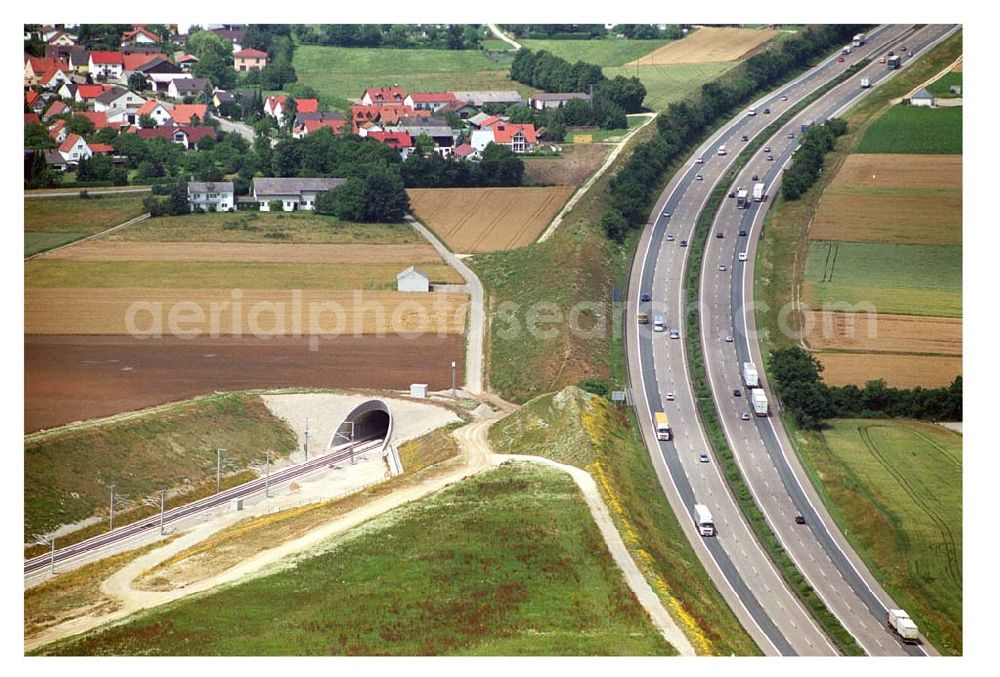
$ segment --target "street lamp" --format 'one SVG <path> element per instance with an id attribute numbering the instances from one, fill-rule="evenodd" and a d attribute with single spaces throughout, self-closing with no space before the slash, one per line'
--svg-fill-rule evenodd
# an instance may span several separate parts
<path id="1" fill-rule="evenodd" d="M 222 454 L 227 451 L 227 449 L 221 448 L 217 448 L 217 495 L 221 490 L 221 476 L 222 458 Z"/>
<path id="2" fill-rule="evenodd" d="M 304 462 L 308 462 L 309 442 L 309 419 L 307 416 L 306 421 L 305 435 L 304 448 Z"/>
<path id="3" fill-rule="evenodd" d="M 116 484 L 111 484 L 109 488 L 110 490 L 110 502 L 109 525 L 109 531 L 113 529 L 114 520 L 115 498 L 115 492 Z"/>
<path id="4" fill-rule="evenodd" d="M 456 390 L 456 361 L 451 361 L 452 383 L 452 395 L 453 399 L 457 399 Z"/>
<path id="5" fill-rule="evenodd" d="M 45 545 L 50 546 L 50 570 L 51 574 L 55 575 L 55 560 L 54 562 L 55 544 L 56 540 L 54 536 L 48 538 L 39 535 L 35 535 L 35 542 L 40 545 Z"/>

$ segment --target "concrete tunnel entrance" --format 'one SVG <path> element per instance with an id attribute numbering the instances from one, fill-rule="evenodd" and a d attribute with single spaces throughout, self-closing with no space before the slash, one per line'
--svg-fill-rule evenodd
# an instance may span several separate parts
<path id="1" fill-rule="evenodd" d="M 375 440 L 381 440 L 378 450 L 379 455 L 385 458 L 391 472 L 395 475 L 402 471 L 402 465 L 395 448 L 390 444 L 393 428 L 393 419 L 387 403 L 381 400 L 373 399 L 363 403 L 350 412 L 332 436 L 329 445 L 329 450 L 352 443 L 356 446 Z"/>

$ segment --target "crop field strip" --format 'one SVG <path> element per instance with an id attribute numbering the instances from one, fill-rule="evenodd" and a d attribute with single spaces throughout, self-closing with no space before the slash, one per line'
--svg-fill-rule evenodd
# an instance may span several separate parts
<path id="1" fill-rule="evenodd" d="M 812 325 L 813 329 L 804 336 L 811 349 L 831 351 L 851 351 L 951 355 L 962 355 L 962 318 L 929 317 L 925 316 L 834 312 L 828 311 L 807 311 L 806 326 Z"/>
<path id="2" fill-rule="evenodd" d="M 305 289 L 339 291 L 358 289 L 378 291 L 395 291 L 396 275 L 411 263 L 291 263 L 222 261 L 218 262 L 145 260 L 141 261 L 31 261 L 25 267 L 25 286 L 27 290 L 43 288 L 112 288 L 259 289 Z M 461 284 L 465 281 L 453 268 L 441 261 L 437 263 L 419 264 L 434 284 Z"/>
<path id="3" fill-rule="evenodd" d="M 376 246 L 364 244 L 300 244 L 233 242 L 227 243 L 159 242 L 134 242 L 97 239 L 41 257 L 43 261 L 61 260 L 106 262 L 113 261 L 290 263 L 340 264 L 345 263 L 372 263 L 377 264 L 394 262 L 410 264 L 441 263 L 442 259 L 430 244 L 389 244 Z"/>
<path id="4" fill-rule="evenodd" d="M 678 102 L 689 97 L 700 89 L 702 85 L 717 78 L 737 65 L 737 61 L 717 61 L 713 62 L 683 63 L 664 65 L 654 65 L 606 67 L 602 70 L 610 78 L 620 75 L 627 77 L 637 76 L 648 91 L 643 105 L 655 111 L 665 110 L 670 103 Z"/>
<path id="5" fill-rule="evenodd" d="M 159 318 L 161 332 L 170 333 L 169 318 L 173 308 L 184 307 L 183 319 L 177 321 L 179 327 L 207 336 L 213 326 L 220 335 L 254 336 L 254 325 L 258 334 L 266 336 L 376 334 L 416 332 L 437 335 L 464 333 L 468 299 L 467 295 L 451 293 L 415 294 L 395 291 L 261 290 L 131 288 L 33 289 L 26 297 L 24 334 L 29 335 L 123 335 L 131 333 L 125 322 L 134 303 L 147 310 L 133 313 L 138 334 L 153 333 L 155 318 Z"/>
<path id="6" fill-rule="evenodd" d="M 712 62 L 737 61 L 753 50 L 774 38 L 780 32 L 771 30 L 747 29 L 724 27 L 702 27 L 687 37 L 670 43 L 625 65 L 633 67 Z"/>
<path id="7" fill-rule="evenodd" d="M 524 47 L 533 51 L 546 51 L 571 63 L 582 61 L 604 67 L 622 66 L 647 55 L 675 42 L 654 39 L 646 40 L 609 38 L 611 39 L 578 40 L 546 39 L 527 39 L 520 41 Z"/>
<path id="8" fill-rule="evenodd" d="M 962 154 L 962 107 L 928 108 L 897 105 L 888 110 L 868 127 L 855 152 L 860 153 L 869 153 Z"/>
<path id="9" fill-rule="evenodd" d="M 494 188 L 412 189 L 408 191 L 417 218 L 434 230 L 452 250 L 459 252 L 478 253 L 511 249 L 533 243 L 574 191 L 573 186 L 554 186 L 550 187 Z"/>
<path id="10" fill-rule="evenodd" d="M 820 361 L 825 370 L 821 373 L 824 382 L 833 386 L 852 385 L 863 387 L 866 382 L 878 378 L 884 380 L 889 387 L 912 388 L 919 386 L 926 388 L 945 387 L 951 384 L 955 377 L 963 373 L 962 356 L 920 355 L 884 353 L 836 352 L 816 351 L 812 354 Z"/>
<path id="11" fill-rule="evenodd" d="M 59 197 L 25 199 L 23 203 L 24 225 L 24 256 L 28 256 L 54 248 L 116 226 L 143 213 L 143 194 L 120 196 L 96 196 L 89 199 Z"/>

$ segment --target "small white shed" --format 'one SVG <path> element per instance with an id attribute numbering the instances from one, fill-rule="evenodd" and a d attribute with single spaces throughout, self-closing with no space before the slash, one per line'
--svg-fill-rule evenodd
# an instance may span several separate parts
<path id="1" fill-rule="evenodd" d="M 427 394 L 428 384 L 421 384 L 415 383 L 410 385 L 410 397 L 417 398 L 427 398 Z"/>
<path id="2" fill-rule="evenodd" d="M 412 266 L 397 274 L 397 290 L 401 292 L 430 292 L 430 278 L 425 272 L 418 268 Z"/>
<path id="3" fill-rule="evenodd" d="M 926 89 L 922 89 L 912 96 L 910 102 L 912 106 L 923 107 L 933 107 L 935 102 L 934 96 Z"/>

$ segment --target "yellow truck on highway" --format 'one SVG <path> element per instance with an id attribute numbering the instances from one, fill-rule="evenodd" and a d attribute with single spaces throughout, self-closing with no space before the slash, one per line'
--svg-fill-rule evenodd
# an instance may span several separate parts
<path id="1" fill-rule="evenodd" d="M 671 430 L 668 419 L 665 413 L 661 411 L 655 412 L 655 423 L 657 438 L 659 440 L 667 441 L 671 439 Z"/>

